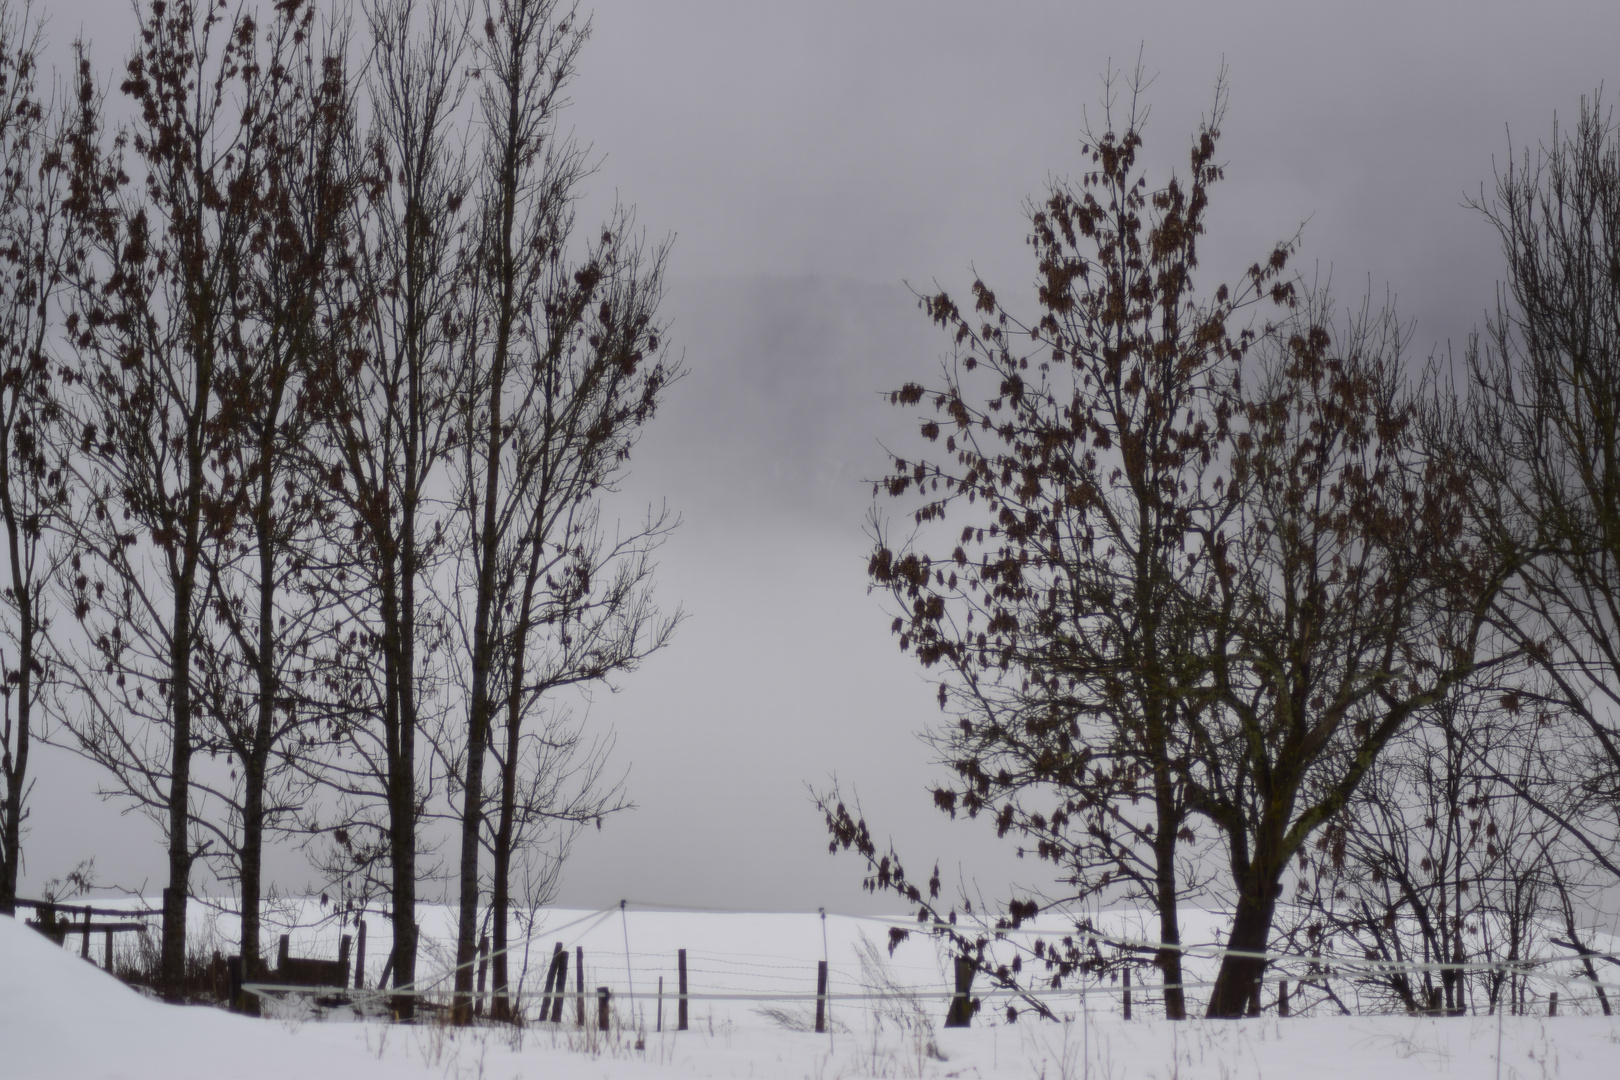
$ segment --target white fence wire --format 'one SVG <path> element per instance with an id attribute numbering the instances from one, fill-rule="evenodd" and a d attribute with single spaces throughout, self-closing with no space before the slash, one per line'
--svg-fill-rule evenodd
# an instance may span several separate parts
<path id="1" fill-rule="evenodd" d="M 905 918 L 843 913 L 763 914 L 627 901 L 601 911 L 541 912 L 505 949 L 513 974 L 504 998 L 527 1013 L 537 1001 L 557 1005 L 571 1024 L 586 1012 L 594 1023 L 598 987 L 623 1011 L 658 1006 L 733 1004 L 842 1007 L 880 1005 L 901 994 L 920 1002 L 946 1002 L 960 995 L 951 974 L 953 951 L 946 934 L 988 938 L 987 965 L 975 978 L 970 997 L 985 1004 L 1026 1002 L 1084 1010 L 1089 997 L 1120 1004 L 1133 994 L 1137 1010 L 1152 1006 L 1170 986 L 1143 980 L 1131 987 L 1112 974 L 1073 973 L 1056 987 L 1030 958 L 1035 939 L 1116 959 L 1127 952 L 1144 957 L 1165 949 L 1181 953 L 1186 973 L 1180 988 L 1193 993 L 1211 989 L 1214 970 L 1229 955 L 1263 960 L 1266 985 L 1292 979 L 1299 989 L 1457 974 L 1532 982 L 1546 993 L 1530 995 L 1545 1004 L 1555 992 L 1564 1008 L 1589 1006 L 1620 994 L 1620 983 L 1592 977 L 1586 961 L 1620 965 L 1620 954 L 1594 949 L 1542 954 L 1521 959 L 1442 962 L 1322 953 L 1232 950 L 1213 940 L 1169 945 L 1128 930 L 1084 928 L 1047 916 L 1017 928 L 935 924 Z M 409 997 L 435 1008 L 451 1001 L 456 971 L 450 911 L 425 905 L 418 978 L 410 986 L 376 986 L 389 942 L 386 915 L 370 912 L 380 930 L 365 967 L 344 987 L 248 982 L 241 989 L 265 997 L 306 996 L 386 1015 L 392 1004 Z M 278 924 L 297 937 L 299 952 L 333 952 L 336 934 L 353 930 L 360 913 L 309 910 L 313 902 L 288 906 Z M 557 948 L 587 961 L 587 973 L 570 966 L 565 988 L 539 986 Z M 490 951 L 473 957 L 477 1004 L 486 1011 L 496 991 L 489 981 Z M 1000 984 L 993 972 L 1016 952 L 1027 961 L 1014 986 Z M 230 945 L 235 917 L 218 911 L 210 928 L 217 944 Z M 679 991 L 677 955 L 685 950 L 686 994 Z M 827 990 L 817 992 L 816 962 L 827 963 Z M 906 931 L 910 943 L 890 951 L 890 931 Z M 131 900 L 130 915 L 151 916 L 143 901 Z M 1507 990 L 1489 995 L 1489 1009 L 1502 1007 Z M 1481 1011 L 1482 993 L 1473 993 L 1470 1011 Z"/>

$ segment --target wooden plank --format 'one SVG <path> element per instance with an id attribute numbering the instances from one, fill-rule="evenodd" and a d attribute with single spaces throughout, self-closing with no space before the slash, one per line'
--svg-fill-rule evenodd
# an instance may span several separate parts
<path id="1" fill-rule="evenodd" d="M 87 910 L 94 915 L 105 916 L 144 917 L 156 917 L 162 914 L 161 910 L 146 909 L 106 908 L 91 906 L 66 904 L 46 901 L 34 900 L 19 897 L 14 902 L 19 906 L 26 906 L 38 911 L 46 910 L 79 913 Z"/>

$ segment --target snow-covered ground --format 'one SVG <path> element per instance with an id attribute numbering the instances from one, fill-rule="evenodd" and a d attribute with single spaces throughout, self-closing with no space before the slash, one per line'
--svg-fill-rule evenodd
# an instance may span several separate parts
<path id="1" fill-rule="evenodd" d="M 829 1035 L 791 1029 L 810 1019 L 812 1003 L 697 998 L 688 1032 L 673 1032 L 674 1002 L 665 1000 L 663 1032 L 656 1027 L 656 977 L 664 973 L 666 998 L 673 993 L 674 949 L 687 947 L 692 994 L 813 993 L 814 961 L 823 955 L 822 923 L 816 916 L 614 912 L 549 912 L 535 944 L 561 942 L 586 948 L 588 986 L 609 985 L 620 995 L 615 1028 L 605 1035 L 566 1024 L 457 1031 L 432 1022 L 408 1026 L 355 1021 L 347 1010 L 333 1010 L 323 1021 L 286 1011 L 278 1018 L 254 1020 L 209 1008 L 164 1006 L 129 989 L 77 956 L 77 938 L 61 949 L 16 921 L 0 917 L 0 1077 L 236 1077 L 265 1080 L 299 1077 L 605 1077 L 609 1078 L 764 1077 L 1114 1078 L 1279 1077 L 1312 1080 L 1345 1077 L 1611 1077 L 1620 1069 L 1620 1022 L 1596 1016 L 1425 1019 L 1402 1017 L 1273 1018 L 1231 1022 L 1122 1020 L 1116 992 L 1052 1002 L 1067 1022 L 1039 1022 L 1026 1014 L 1013 1023 L 988 1006 L 970 1029 L 943 1030 L 940 1021 L 944 982 L 932 942 L 913 937 L 890 958 L 861 962 L 862 941 L 886 941 L 883 922 L 833 916 L 825 924 L 834 995 L 883 991 L 882 1000 L 836 1000 Z M 294 937 L 294 953 L 325 954 L 342 928 L 334 920 Z M 371 975 L 378 974 L 385 936 L 373 925 Z"/>

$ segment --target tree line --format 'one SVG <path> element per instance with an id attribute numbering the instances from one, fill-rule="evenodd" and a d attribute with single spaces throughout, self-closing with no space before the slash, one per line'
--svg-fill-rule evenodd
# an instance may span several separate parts
<path id="1" fill-rule="evenodd" d="M 918 301 L 951 342 L 936 377 L 900 386 L 890 401 L 915 412 L 921 440 L 876 486 L 869 579 L 890 600 L 897 643 L 935 679 L 943 720 L 928 737 L 948 777 L 932 794 L 940 811 L 986 820 L 1022 854 L 1050 865 L 1051 879 L 947 936 L 989 978 L 1012 988 L 1156 968 L 1169 1017 L 1185 1017 L 1180 911 L 1197 902 L 1231 911 L 1208 1015 L 1259 1013 L 1269 950 L 1459 967 L 1363 970 L 1352 978 L 1362 1001 L 1432 1013 L 1526 1006 L 1523 971 L 1460 967 L 1561 951 L 1592 980 L 1602 959 L 1582 936 L 1592 901 L 1620 875 L 1620 153 L 1620 131 L 1596 94 L 1544 145 L 1519 153 L 1471 205 L 1503 245 L 1503 284 L 1462 357 L 1410 355 L 1411 327 L 1371 295 L 1348 304 L 1291 269 L 1300 236 L 1283 239 L 1224 283 L 1208 280 L 1200 262 L 1226 100 L 1224 82 L 1193 139 L 1186 172 L 1156 182 L 1142 163 L 1141 77 L 1110 83 L 1102 130 L 1085 132 L 1080 178 L 1056 182 L 1028 211 L 1036 295 L 1010 302 L 976 279 L 966 304 L 935 290 Z M 834 850 L 855 849 L 868 865 L 867 887 L 916 903 L 919 917 L 952 928 L 972 904 L 941 897 L 938 867 L 925 882 L 835 789 L 821 797 Z M 1012 964 L 991 964 L 986 944 L 1044 909 L 1069 913 L 1083 929 L 1101 904 L 1134 902 L 1155 916 L 1159 949 L 1108 948 L 1080 938 L 1035 939 Z M 1321 967 L 1296 982 L 1294 1003 L 1350 1009 Z"/>
<path id="2" fill-rule="evenodd" d="M 4 595 L 4 817 L 0 824 L 0 912 L 14 908 L 33 743 L 47 737 L 104 767 L 103 794 L 142 810 L 161 827 L 169 860 L 162 929 L 162 991 L 173 1000 L 184 994 L 186 909 L 201 865 L 236 888 L 246 975 L 260 965 L 266 840 L 294 834 L 349 904 L 381 902 L 393 922 L 393 986 L 416 981 L 418 886 L 443 869 L 431 828 L 448 822 L 458 888 L 457 991 L 469 992 L 481 912 L 491 914 L 497 1013 L 510 1012 L 505 944 L 512 907 L 543 903 L 576 831 L 629 804 L 606 759 L 612 739 L 588 734 L 566 690 L 611 684 L 669 641 L 679 617 L 654 603 L 652 555 L 677 522 L 663 510 L 626 525 L 606 519 L 603 505 L 681 364 L 669 354 L 660 312 L 668 243 L 648 241 L 624 206 L 596 226 L 576 217 L 595 160 L 559 124 L 590 21 L 559 0 L 366 0 L 352 18 L 321 12 L 311 0 L 278 0 L 261 12 L 212 0 L 148 0 L 112 93 L 83 45 L 54 83 L 41 73 L 42 29 L 28 9 L 0 3 L 0 445 L 0 514 L 8 555 Z"/>

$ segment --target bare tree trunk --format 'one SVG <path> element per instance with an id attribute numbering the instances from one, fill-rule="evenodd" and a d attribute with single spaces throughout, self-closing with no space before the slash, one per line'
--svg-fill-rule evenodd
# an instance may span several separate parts
<path id="1" fill-rule="evenodd" d="M 1178 909 L 1179 891 L 1175 877 L 1175 832 L 1180 827 L 1173 794 L 1161 790 L 1156 797 L 1158 821 L 1155 838 L 1157 903 L 1160 942 L 1166 946 L 1156 953 L 1155 965 L 1160 968 L 1164 982 L 1164 1001 L 1168 1020 L 1186 1019 L 1185 993 L 1182 987 L 1182 952 L 1176 946 L 1180 944 Z M 1168 777 L 1162 769 L 1155 777 L 1156 787 L 1168 788 Z"/>
<path id="2" fill-rule="evenodd" d="M 386 699 L 383 718 L 386 730 L 390 871 L 394 939 L 392 962 L 395 989 L 414 989 L 418 939 L 415 919 L 417 822 L 415 769 L 416 727 L 413 704 L 414 652 L 412 645 L 414 606 L 409 576 L 396 574 L 397 563 L 390 558 L 384 565 L 383 600 Z M 394 1014 L 405 1020 L 414 1016 L 414 997 L 401 995 L 393 999 Z M 403 583 L 407 602 L 401 605 L 396 595 Z"/>
<path id="3" fill-rule="evenodd" d="M 501 765 L 498 819 L 493 844 L 493 875 L 491 897 L 492 938 L 494 949 L 492 957 L 492 984 L 495 995 L 492 1016 L 498 1020 L 507 1021 L 513 1018 L 512 1002 L 508 995 L 509 983 L 507 930 L 510 904 L 510 878 L 516 811 L 518 761 L 521 750 L 521 728 L 517 714 L 517 696 L 508 695 L 505 753 Z M 515 666 L 521 671 L 521 658 Z"/>
<path id="4" fill-rule="evenodd" d="M 1225 947 L 1230 951 L 1223 957 L 1211 995 L 1207 1015 L 1212 1018 L 1244 1016 L 1262 981 L 1269 962 L 1261 955 L 1235 955 L 1231 953 L 1263 954 L 1268 946 L 1278 887 L 1275 880 L 1281 875 L 1252 868 L 1248 880 L 1239 883 L 1238 899 L 1230 932 Z"/>
<path id="5" fill-rule="evenodd" d="M 275 549 L 271 516 L 277 471 L 270 465 L 274 458 L 274 423 L 279 407 L 279 393 L 272 395 L 267 423 L 260 441 L 260 480 L 253 516 L 259 568 L 258 605 L 256 615 L 258 664 L 254 724 L 251 741 L 243 761 L 242 833 L 240 855 L 240 944 L 244 978 L 257 974 L 261 960 L 260 925 L 262 897 L 262 856 L 265 819 L 265 791 L 271 746 L 274 737 L 277 688 L 277 642 L 275 632 Z"/>
<path id="6" fill-rule="evenodd" d="M 173 708 L 169 801 L 168 854 L 169 876 L 168 898 L 163 917 L 162 967 L 166 999 L 177 1001 L 184 997 L 186 929 L 186 913 L 190 882 L 189 874 L 194 856 L 190 839 L 190 771 L 193 748 L 192 679 L 193 636 L 204 496 L 203 427 L 197 422 L 185 434 L 186 471 L 185 476 L 184 537 L 174 591 L 175 609 L 170 667 Z M 213 356 L 211 347 L 204 347 L 193 357 L 193 400 L 206 406 L 212 396 Z"/>

